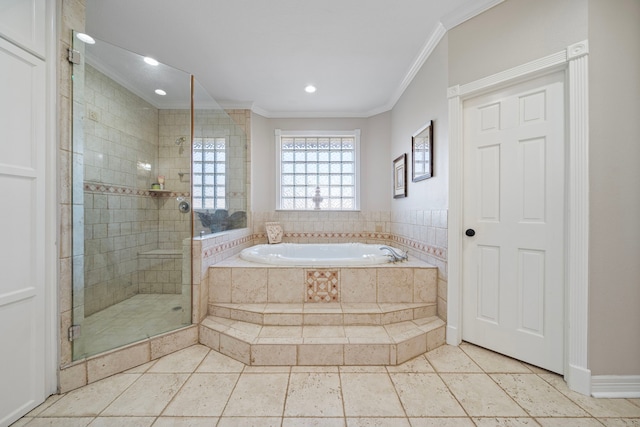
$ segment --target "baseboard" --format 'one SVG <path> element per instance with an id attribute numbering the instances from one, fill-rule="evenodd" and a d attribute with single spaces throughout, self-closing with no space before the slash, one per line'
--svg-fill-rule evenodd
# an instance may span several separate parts
<path id="1" fill-rule="evenodd" d="M 459 337 L 459 332 L 458 328 L 449 324 L 447 324 L 446 331 L 446 344 L 456 346 L 460 344 L 462 340 L 460 336 Z"/>
<path id="2" fill-rule="evenodd" d="M 599 375 L 597 376 L 592 376 L 591 387 L 592 396 L 599 398 L 640 398 L 640 375 Z"/>
<path id="3" fill-rule="evenodd" d="M 592 379 L 591 371 L 585 368 L 577 366 L 573 364 L 569 364 L 565 373 L 565 380 L 569 388 L 573 391 L 589 396 L 591 395 L 591 391 Z"/>

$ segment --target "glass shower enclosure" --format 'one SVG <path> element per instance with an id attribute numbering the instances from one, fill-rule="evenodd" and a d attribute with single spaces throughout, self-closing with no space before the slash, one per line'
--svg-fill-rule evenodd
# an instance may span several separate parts
<path id="1" fill-rule="evenodd" d="M 74 361 L 191 324 L 192 236 L 194 232 L 191 188 L 193 117 L 192 93 L 193 79 L 190 74 L 101 41 L 81 40 L 74 33 L 73 98 L 73 163 L 72 167 L 73 263 L 73 325 L 71 334 Z"/>

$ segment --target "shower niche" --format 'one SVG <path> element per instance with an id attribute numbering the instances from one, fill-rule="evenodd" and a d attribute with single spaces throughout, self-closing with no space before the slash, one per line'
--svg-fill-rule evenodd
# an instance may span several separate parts
<path id="1" fill-rule="evenodd" d="M 190 74 L 97 39 L 81 39 L 74 32 L 73 99 L 72 229 L 73 237 L 72 342 L 73 360 L 78 360 L 190 325 L 192 304 L 192 237 L 201 233 L 203 227 L 195 212 L 225 209 L 228 217 L 246 208 L 246 195 L 243 203 L 234 200 L 234 196 L 243 197 L 244 191 L 230 191 L 237 184 L 229 172 L 241 164 L 243 178 L 246 160 L 236 163 L 229 160 L 246 152 L 245 144 L 237 154 L 232 145 L 245 140 L 244 133 L 198 84 Z M 225 139 L 224 156 L 218 156 L 217 176 L 209 177 L 211 168 L 207 162 L 197 161 L 199 155 L 209 161 L 211 154 L 205 149 L 195 150 L 199 144 L 209 147 L 212 138 L 220 143 Z M 218 206 L 207 201 L 215 186 Z"/>

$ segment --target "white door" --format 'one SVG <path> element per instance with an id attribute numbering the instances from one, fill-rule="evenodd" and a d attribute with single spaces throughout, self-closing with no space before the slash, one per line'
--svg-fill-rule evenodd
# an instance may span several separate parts
<path id="1" fill-rule="evenodd" d="M 44 176 L 45 166 L 45 81 L 45 61 L 0 38 L 0 268 L 0 426 L 6 426 L 43 401 L 45 397 L 45 333 L 45 246 L 44 242 L 45 208 Z"/>
<path id="2" fill-rule="evenodd" d="M 464 104 L 464 201 L 463 274 L 462 339 L 558 373 L 563 373 L 564 323 L 564 164 L 565 150 L 563 73 L 559 72 L 471 99 Z"/>

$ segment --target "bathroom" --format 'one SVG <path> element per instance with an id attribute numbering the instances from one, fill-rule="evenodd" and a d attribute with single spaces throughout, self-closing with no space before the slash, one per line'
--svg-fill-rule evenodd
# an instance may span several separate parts
<path id="1" fill-rule="evenodd" d="M 441 270 L 433 285 L 433 315 L 438 308 L 443 317 L 446 305 L 435 297 L 436 281 L 442 289 L 445 284 L 447 210 L 424 211 L 417 209 L 391 216 L 388 199 L 378 195 L 375 189 L 386 183 L 387 177 L 374 172 L 388 164 L 384 150 L 375 149 L 389 138 L 390 112 L 362 119 L 268 119 L 244 109 L 222 110 L 194 78 L 194 114 L 190 115 L 190 75 L 162 64 L 155 66 L 172 85 L 172 97 L 140 98 L 145 89 L 143 84 L 126 80 L 118 67 L 125 63 L 129 73 L 144 58 L 101 41 L 94 44 L 74 41 L 74 48 L 81 52 L 81 64 L 74 65 L 73 194 L 83 194 L 74 199 L 74 286 L 70 331 L 73 335 L 70 364 L 61 372 L 70 374 L 71 384 L 78 380 L 71 372 L 85 365 L 90 373 L 92 364 L 104 357 L 128 357 L 128 366 L 158 357 L 170 348 L 142 355 L 135 348 L 175 336 L 193 343 L 195 326 L 208 314 L 210 268 L 246 247 L 265 241 L 265 222 L 280 222 L 288 242 L 310 243 L 377 242 L 411 250 L 412 259 L 425 261 Z M 273 188 L 263 179 L 249 186 L 248 170 L 254 176 L 274 176 L 271 162 L 253 162 L 251 158 L 273 157 L 271 144 L 251 144 L 252 138 L 269 141 L 278 127 L 340 130 L 359 129 L 366 142 L 360 150 L 361 176 L 370 176 L 370 182 L 362 186 L 360 212 L 290 212 L 273 209 Z M 227 139 L 227 167 L 234 175 L 225 177 L 229 186 L 220 206 L 204 197 L 203 177 L 197 177 L 197 161 L 205 158 L 199 153 L 207 137 Z M 211 221 L 217 212 L 223 212 L 226 218 L 242 215 L 240 223 L 221 229 L 228 221 Z M 108 369 L 88 375 L 89 383 L 115 371 Z M 191 155 L 194 160 L 194 182 L 191 186 Z M 193 132 L 194 148 L 191 154 L 188 141 Z M 113 258 L 120 264 L 106 265 Z M 147 303 L 150 298 L 161 302 Z"/>
<path id="2" fill-rule="evenodd" d="M 170 309 L 191 310 L 191 324 L 159 335 L 152 335 L 109 351 L 74 360 L 74 320 L 83 317 L 73 309 L 84 304 L 73 300 L 73 286 L 83 244 L 74 238 L 74 218 L 83 218 L 73 189 L 72 70 L 65 51 L 72 46 L 71 30 L 85 30 L 86 2 L 36 2 L 43 18 L 32 27 L 43 31 L 27 33 L 46 40 L 40 45 L 21 44 L 27 55 L 35 53 L 45 65 L 37 111 L 47 120 L 41 124 L 40 164 L 45 182 L 39 188 L 36 228 L 24 224 L 22 211 L 7 209 L 7 254 L 5 266 L 40 274 L 44 302 L 38 309 L 11 311 L 9 334 L 16 343 L 26 334 L 12 325 L 26 325 L 34 318 L 43 337 L 33 340 L 46 343 L 27 354 L 42 354 L 46 367 L 32 375 L 46 380 L 46 391 L 71 390 L 199 342 L 196 322 L 206 315 L 209 296 L 209 267 L 232 257 L 245 247 L 265 241 L 264 223 L 280 222 L 291 241 L 324 242 L 376 238 L 409 251 L 410 255 L 438 267 L 437 315 L 449 322 L 453 333 L 461 312 L 458 306 L 460 275 L 460 247 L 453 243 L 464 234 L 458 188 L 461 171 L 457 109 L 458 90 L 489 76 L 556 53 L 569 52 L 572 66 L 588 67 L 589 74 L 571 74 L 582 86 L 588 104 L 577 111 L 581 149 L 572 160 L 578 162 L 569 180 L 580 197 L 569 198 L 579 221 L 569 217 L 572 250 L 569 295 L 571 321 L 569 363 L 584 393 L 592 383 L 604 388 L 612 376 L 637 380 L 638 364 L 637 327 L 637 256 L 637 221 L 636 160 L 637 96 L 618 87 L 637 81 L 628 64 L 637 62 L 635 46 L 618 30 L 628 24 L 624 13 L 602 0 L 524 1 L 491 2 L 491 8 L 477 16 L 446 20 L 426 46 L 424 61 L 404 83 L 396 102 L 363 118 L 292 118 L 272 116 L 245 103 L 227 106 L 228 115 L 246 134 L 246 227 L 224 233 L 200 236 L 197 221 L 184 226 L 192 240 L 191 305 L 173 303 Z M 362 130 L 361 167 L 369 185 L 362 188 L 361 211 L 345 213 L 277 211 L 275 203 L 274 131 L 278 129 Z M 411 153 L 411 135 L 431 119 L 434 127 L 434 174 L 432 179 L 408 184 L 408 198 L 392 199 L 391 161 L 402 153 Z M 165 187 L 172 192 L 168 181 L 184 179 L 182 166 L 172 171 L 153 169 L 137 187 L 150 192 L 160 176 L 165 176 Z M 148 196 L 152 207 L 160 215 L 162 204 L 170 215 L 180 215 L 178 194 L 174 196 Z M 180 152 L 180 138 L 189 133 L 180 129 L 162 141 L 171 156 Z M 120 298 L 105 296 L 98 283 L 89 293 L 98 297 L 86 313 Z M 178 257 L 177 235 L 168 249 L 158 244 L 135 253 L 167 251 L 169 257 Z M 22 205 L 25 194 L 8 184 L 6 198 Z M 104 205 L 103 189 L 88 187 L 87 198 Z M 590 41 L 591 51 L 566 49 L 585 40 Z M 34 241 L 31 232 L 38 234 L 38 247 L 27 253 L 23 247 Z M 142 53 L 145 42 L 133 39 L 126 42 Z M 28 137 L 23 128 L 14 132 L 15 140 Z M 94 257 L 88 267 L 100 267 L 101 260 Z M 17 45 L 14 39 L 3 37 L 2 42 Z M 10 153 L 24 145 L 11 144 Z M 622 67 L 609 66 L 622 58 Z M 173 259 L 185 273 L 189 268 Z M 610 141 L 616 141 L 616 150 L 611 149 Z M 6 111 L 19 111 L 18 104 Z M 15 100 L 27 100 L 16 93 Z M 14 27 L 4 26 L 3 34 Z M 12 234 L 15 228 L 25 235 Z"/>

